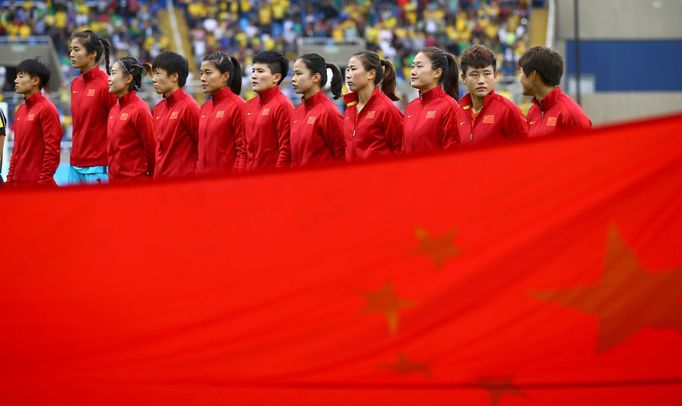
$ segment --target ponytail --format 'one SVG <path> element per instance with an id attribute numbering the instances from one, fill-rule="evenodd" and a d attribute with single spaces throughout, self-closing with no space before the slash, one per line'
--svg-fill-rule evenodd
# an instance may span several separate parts
<path id="1" fill-rule="evenodd" d="M 390 61 L 386 60 L 381 60 L 380 65 L 384 67 L 383 72 L 383 80 L 381 80 L 381 91 L 388 96 L 391 100 L 395 101 L 402 100 L 396 93 L 396 73 L 393 66 Z"/>
<path id="2" fill-rule="evenodd" d="M 342 95 L 343 81 L 342 75 L 339 68 L 334 64 L 326 63 L 326 68 L 330 69 L 332 73 L 331 83 L 330 86 L 332 95 L 334 99 L 338 99 Z"/>
<path id="3" fill-rule="evenodd" d="M 451 53 L 444 53 L 447 60 L 447 71 L 443 72 L 442 81 L 442 85 L 445 93 L 449 95 L 458 101 L 459 99 L 459 71 L 456 59 Z"/>
<path id="4" fill-rule="evenodd" d="M 104 58 L 105 68 L 108 75 L 111 73 L 110 62 L 110 56 L 112 49 L 112 47 L 109 41 L 104 37 L 98 35 L 97 38 L 100 42 L 102 46 L 104 49 Z"/>
<path id="5" fill-rule="evenodd" d="M 242 80 L 242 70 L 238 60 L 233 56 L 228 57 L 232 63 L 233 67 L 232 71 L 230 75 L 229 84 L 231 91 L 238 96 L 241 92 Z"/>
<path id="6" fill-rule="evenodd" d="M 95 52 L 95 64 L 98 64 L 104 55 L 104 61 L 107 74 L 110 74 L 110 56 L 112 49 L 110 42 L 104 37 L 99 35 L 91 30 L 85 30 L 73 34 L 72 39 L 78 39 L 89 54 Z"/>

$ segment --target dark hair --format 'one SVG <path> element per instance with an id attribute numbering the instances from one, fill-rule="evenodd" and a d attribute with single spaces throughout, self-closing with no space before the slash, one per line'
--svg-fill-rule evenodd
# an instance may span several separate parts
<path id="1" fill-rule="evenodd" d="M 301 56 L 299 58 L 313 74 L 320 74 L 321 78 L 321 87 L 324 87 L 327 81 L 327 68 L 332 70 L 331 91 L 335 100 L 342 96 L 343 79 L 339 68 L 333 64 L 327 63 L 322 56 L 314 53 L 309 53 Z"/>
<path id="2" fill-rule="evenodd" d="M 274 51 L 262 51 L 254 56 L 253 61 L 254 64 L 257 63 L 267 64 L 272 74 L 281 73 L 281 79 L 277 84 L 278 86 L 287 75 L 288 71 L 289 62 L 281 53 Z"/>
<path id="3" fill-rule="evenodd" d="M 396 75 L 394 67 L 389 61 L 380 59 L 376 53 L 369 51 L 361 51 L 352 55 L 358 57 L 362 63 L 363 67 L 366 71 L 375 70 L 376 74 L 374 82 L 378 86 L 381 82 L 381 91 L 387 95 L 392 100 L 397 101 L 401 99 L 396 93 Z"/>
<path id="4" fill-rule="evenodd" d="M 539 74 L 543 82 L 548 86 L 558 86 L 561 80 L 563 73 L 563 69 L 564 63 L 563 58 L 559 52 L 547 47 L 536 46 L 528 49 L 523 53 L 518 62 L 519 67 L 521 68 L 526 76 L 530 76 L 534 70 Z"/>
<path id="5" fill-rule="evenodd" d="M 156 70 L 158 68 L 163 69 L 170 75 L 174 73 L 178 74 L 178 84 L 180 88 L 184 87 L 189 71 L 188 61 L 182 56 L 174 52 L 166 51 L 159 54 L 154 60 L 152 64 L 152 70 Z"/>
<path id="6" fill-rule="evenodd" d="M 106 38 L 99 35 L 91 30 L 84 30 L 73 34 L 72 39 L 78 39 L 85 48 L 88 53 L 96 53 L 95 62 L 97 65 L 104 54 L 105 67 L 107 74 L 110 74 L 110 56 L 112 48 L 111 44 Z"/>
<path id="7" fill-rule="evenodd" d="M 203 59 L 204 62 L 207 61 L 213 62 L 217 69 L 222 73 L 229 73 L 229 76 L 227 84 L 235 95 L 239 95 L 241 91 L 242 79 L 242 72 L 241 67 L 237 59 L 232 56 L 229 57 L 222 53 L 219 52 L 206 55 Z"/>
<path id="8" fill-rule="evenodd" d="M 492 65 L 494 71 L 496 71 L 497 60 L 493 51 L 483 45 L 478 44 L 470 47 L 471 48 L 466 49 L 461 58 L 461 65 L 462 73 L 466 74 L 468 68 L 471 67 L 475 69 L 480 69 Z"/>
<path id="9" fill-rule="evenodd" d="M 445 92 L 456 100 L 459 100 L 459 71 L 456 59 L 452 54 L 445 52 L 438 48 L 430 47 L 418 51 L 429 58 L 433 70 L 442 69 L 442 74 L 439 79 L 439 84 L 441 84 Z"/>
<path id="10" fill-rule="evenodd" d="M 24 73 L 28 74 L 31 78 L 35 77 L 39 77 L 39 88 L 42 90 L 49 82 L 50 76 L 50 72 L 46 65 L 41 62 L 38 58 L 33 59 L 28 59 L 23 61 L 19 63 L 16 69 L 17 76 L 20 73 Z"/>
<path id="11" fill-rule="evenodd" d="M 117 61 L 121 66 L 124 72 L 132 76 L 133 80 L 128 87 L 128 91 L 132 91 L 140 89 L 142 80 L 143 73 L 149 74 L 151 71 L 151 66 L 148 64 L 144 64 L 140 63 L 137 59 L 133 57 L 128 56 L 124 57 Z"/>

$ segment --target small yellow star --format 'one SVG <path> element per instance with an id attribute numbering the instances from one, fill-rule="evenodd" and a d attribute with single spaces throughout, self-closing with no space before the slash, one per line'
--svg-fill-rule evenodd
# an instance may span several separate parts
<path id="1" fill-rule="evenodd" d="M 452 229 L 444 235 L 438 236 L 432 236 L 425 230 L 421 228 L 415 228 L 415 234 L 420 243 L 419 247 L 413 252 L 416 254 L 429 256 L 436 266 L 440 268 L 450 258 L 455 257 L 460 254 L 454 244 L 454 239 L 456 235 L 456 229 Z"/>
<path id="2" fill-rule="evenodd" d="M 397 333 L 399 314 L 400 309 L 414 306 L 414 302 L 397 297 L 393 287 L 389 282 L 377 291 L 371 292 L 364 292 L 363 295 L 367 302 L 364 312 L 379 312 L 384 314 L 389 324 L 389 330 L 391 334 Z"/>
<path id="3" fill-rule="evenodd" d="M 382 369 L 383 368 L 389 369 L 399 374 L 410 374 L 416 372 L 420 372 L 429 377 L 432 376 L 427 363 L 421 363 L 415 362 L 409 359 L 403 354 L 398 354 L 398 360 L 396 364 L 391 364 L 381 365 Z"/>

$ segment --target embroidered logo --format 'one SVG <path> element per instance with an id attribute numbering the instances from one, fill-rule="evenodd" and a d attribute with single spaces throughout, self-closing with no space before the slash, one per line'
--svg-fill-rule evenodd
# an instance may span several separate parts
<path id="1" fill-rule="evenodd" d="M 27 121 L 33 121 L 35 117 L 35 114 L 32 113 L 27 116 Z"/>
<path id="2" fill-rule="evenodd" d="M 529 124 L 531 126 L 533 126 L 535 123 L 535 121 L 530 121 Z"/>
<path id="3" fill-rule="evenodd" d="M 171 120 L 175 120 L 178 119 L 179 113 L 176 111 L 175 111 L 171 113 L 170 118 Z"/>
<path id="4" fill-rule="evenodd" d="M 73 89 L 72 94 L 77 94 L 78 92 L 78 90 L 74 90 Z"/>
<path id="5" fill-rule="evenodd" d="M 269 113 L 270 109 L 268 108 L 264 108 L 261 114 L 263 116 L 267 116 Z"/>
<path id="6" fill-rule="evenodd" d="M 555 127 L 557 123 L 557 117 L 548 117 L 547 120 L 547 126 L 550 127 Z"/>
<path id="7" fill-rule="evenodd" d="M 224 116 L 224 111 L 220 111 L 216 112 L 216 118 L 223 118 Z"/>
<path id="8" fill-rule="evenodd" d="M 436 111 L 427 111 L 425 118 L 427 119 L 431 119 L 435 118 L 435 115 Z"/>
<path id="9" fill-rule="evenodd" d="M 316 119 L 316 116 L 310 116 L 309 118 L 308 116 L 307 124 L 314 124 Z"/>
<path id="10" fill-rule="evenodd" d="M 487 124 L 492 124 L 494 123 L 495 115 L 484 115 L 482 122 L 482 123 Z"/>
<path id="11" fill-rule="evenodd" d="M 120 121 L 126 121 L 128 118 L 128 113 L 122 113 L 120 117 Z"/>
<path id="12" fill-rule="evenodd" d="M 89 89 L 88 88 L 86 96 L 91 97 L 95 95 L 95 89 Z"/>
<path id="13" fill-rule="evenodd" d="M 407 118 L 412 118 L 413 116 L 414 115 L 411 114 L 407 115 Z"/>
<path id="14" fill-rule="evenodd" d="M 466 122 L 467 121 L 463 121 L 459 123 L 460 126 L 464 125 Z"/>
<path id="15" fill-rule="evenodd" d="M 368 119 L 374 119 L 375 115 L 375 111 L 368 111 L 367 116 Z"/>
<path id="16" fill-rule="evenodd" d="M 253 115 L 253 112 L 247 112 L 247 116 L 249 116 Z"/>

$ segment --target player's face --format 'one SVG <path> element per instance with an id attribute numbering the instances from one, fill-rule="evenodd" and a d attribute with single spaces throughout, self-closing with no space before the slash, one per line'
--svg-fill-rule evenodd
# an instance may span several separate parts
<path id="1" fill-rule="evenodd" d="M 261 93 L 265 91 L 274 87 L 278 86 L 278 82 L 281 77 L 281 74 L 273 74 L 270 69 L 268 65 L 263 63 L 255 63 L 252 68 L 252 73 L 251 77 L 252 81 L 252 89 L 257 93 Z"/>
<path id="2" fill-rule="evenodd" d="M 153 86 L 157 94 L 161 94 L 167 96 L 174 91 L 177 87 L 176 83 L 177 77 L 176 73 L 169 75 L 165 69 L 159 68 L 157 67 L 153 73 L 152 80 Z"/>
<path id="3" fill-rule="evenodd" d="M 346 71 L 346 80 L 347 84 L 352 91 L 358 91 L 366 87 L 374 78 L 375 72 L 372 70 L 368 71 L 364 68 L 360 59 L 354 56 L 349 59 L 348 65 Z"/>
<path id="4" fill-rule="evenodd" d="M 295 63 L 293 67 L 292 83 L 294 91 L 305 96 L 316 90 L 318 90 L 320 85 L 320 75 L 318 74 L 313 75 L 311 71 L 301 59 L 298 59 Z"/>
<path id="5" fill-rule="evenodd" d="M 472 96 L 483 97 L 489 94 L 494 89 L 494 85 L 496 78 L 496 73 L 492 65 L 482 68 L 478 68 L 468 67 L 466 72 L 462 74 L 462 78 Z"/>
<path id="6" fill-rule="evenodd" d="M 530 77 L 526 76 L 523 70 L 524 69 L 518 68 L 519 74 L 519 81 L 523 89 L 523 95 L 529 96 L 533 96 L 534 95 L 533 88 L 533 82 Z"/>
<path id="7" fill-rule="evenodd" d="M 82 69 L 90 67 L 94 65 L 95 61 L 96 53 L 88 53 L 85 47 L 82 45 L 81 40 L 76 38 L 71 41 L 70 46 L 70 51 L 69 55 L 73 67 L 77 69 Z"/>
<path id="8" fill-rule="evenodd" d="M 24 95 L 30 94 L 35 85 L 37 85 L 36 80 L 40 80 L 36 77 L 32 78 L 29 74 L 24 72 L 19 72 L 14 80 L 15 88 L 16 93 Z"/>
<path id="9" fill-rule="evenodd" d="M 121 96 L 127 92 L 131 77 L 124 70 L 121 64 L 118 62 L 112 66 L 108 81 L 109 83 L 109 92 Z"/>
<path id="10" fill-rule="evenodd" d="M 410 83 L 412 87 L 424 91 L 429 90 L 437 86 L 440 75 L 442 75 L 442 69 L 438 69 L 434 71 L 431 61 L 425 54 L 420 52 L 415 57 L 410 69 Z"/>
<path id="11" fill-rule="evenodd" d="M 202 90 L 206 94 L 210 94 L 226 87 L 229 79 L 229 73 L 221 73 L 213 61 L 203 61 L 199 70 Z"/>

